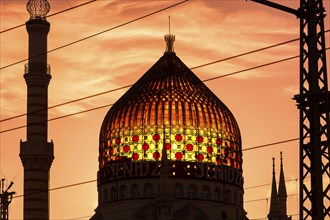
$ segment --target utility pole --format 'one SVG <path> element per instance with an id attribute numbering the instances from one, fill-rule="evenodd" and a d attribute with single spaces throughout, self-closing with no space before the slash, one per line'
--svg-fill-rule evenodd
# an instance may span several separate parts
<path id="1" fill-rule="evenodd" d="M 329 141 L 330 137 L 329 108 L 329 97 L 326 61 L 325 39 L 324 24 L 325 11 L 322 0 L 300 0 L 300 8 L 297 10 L 266 0 L 250 0 L 296 15 L 300 20 L 300 94 L 294 96 L 300 113 L 300 146 L 299 150 L 300 158 L 300 208 L 299 212 L 301 220 L 311 219 L 314 220 L 323 220 L 327 217 L 330 217 L 330 210 L 329 206 L 330 202 L 330 184 L 325 184 L 330 178 L 330 145 Z"/>
<path id="2" fill-rule="evenodd" d="M 12 187 L 13 183 L 12 181 L 9 186 L 8 186 L 6 190 L 4 190 L 4 183 L 5 179 L 1 179 L 0 186 L 1 184 L 0 202 L 0 220 L 8 220 L 9 218 L 8 208 L 10 203 L 11 203 L 12 199 L 12 196 L 16 193 L 14 192 L 8 192 L 8 190 Z"/>

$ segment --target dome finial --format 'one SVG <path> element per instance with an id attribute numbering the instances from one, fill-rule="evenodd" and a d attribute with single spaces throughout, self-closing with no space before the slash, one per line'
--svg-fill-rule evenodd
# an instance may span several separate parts
<path id="1" fill-rule="evenodd" d="M 29 12 L 31 21 L 32 20 L 39 19 L 45 19 L 47 14 L 49 13 L 50 9 L 50 5 L 47 0 L 29 0 L 27 3 L 26 7 L 28 12 Z"/>
<path id="2" fill-rule="evenodd" d="M 175 40 L 175 35 L 171 34 L 170 31 L 171 31 L 170 28 L 170 15 L 169 17 L 169 34 L 166 34 L 164 37 L 165 42 L 166 40 L 166 49 L 165 53 L 174 53 L 174 49 L 173 44 Z"/>

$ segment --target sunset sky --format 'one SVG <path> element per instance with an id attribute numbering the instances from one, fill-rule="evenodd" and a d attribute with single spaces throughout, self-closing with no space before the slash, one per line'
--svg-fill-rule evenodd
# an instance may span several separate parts
<path id="1" fill-rule="evenodd" d="M 132 84 L 146 72 L 163 54 L 165 50 L 164 34 L 168 33 L 168 16 L 171 16 L 171 33 L 176 35 L 174 49 L 177 55 L 190 68 L 297 38 L 299 37 L 299 20 L 294 16 L 250 1 L 240 0 L 191 0 L 175 7 L 53 52 L 48 54 L 48 62 L 51 66 L 52 79 L 49 86 L 49 106 L 55 105 Z M 293 96 L 299 92 L 299 58 L 209 81 L 205 83 L 227 106 L 233 113 L 240 127 L 244 149 L 300 137 L 299 136 L 299 114 Z M 109 107 L 72 116 L 50 121 L 48 139 L 54 141 L 55 157 L 50 173 L 50 189 L 54 188 L 94 180 L 98 169 L 98 141 L 101 124 Z M 48 49 L 51 50 L 122 24 L 179 2 L 174 0 L 100 0 L 93 3 L 48 18 L 51 28 L 48 38 Z M 288 196 L 288 214 L 298 220 L 298 181 L 299 175 L 298 140 L 286 143 L 252 150 L 243 151 L 244 199 L 244 207 L 250 219 L 261 219 L 267 216 L 269 208 L 270 185 L 272 172 L 272 157 L 276 157 L 276 170 L 278 179 L 280 151 L 283 151 L 285 174 Z M 0 34 L 1 97 L 0 110 L 1 120 L 26 113 L 26 85 L 23 77 L 25 61 L 13 66 L 5 67 L 11 64 L 27 58 L 27 45 L 28 35 L 25 26 Z M 0 177 L 14 182 L 13 190 L 18 197 L 13 199 L 10 208 L 10 219 L 23 219 L 23 173 L 23 169 L 19 155 L 20 140 L 26 140 L 26 129 L 7 130 L 25 125 L 27 119 L 23 116 L 12 120 L 1 122 L 0 157 Z M 89 219 L 97 206 L 96 182 L 50 191 L 50 218 L 56 220 L 73 219 Z M 299 55 L 299 41 L 280 46 L 192 70 L 200 79 L 204 80 L 287 58 Z M 48 110 L 50 119 L 114 103 L 127 90 L 123 89 L 92 98 Z M 1 18 L 1 31 L 24 23 L 30 18 L 26 9 L 26 0 L 0 0 Z M 51 14 L 88 1 L 74 0 L 49 0 L 51 7 Z M 276 0 L 282 4 L 297 9 L 300 1 L 296 0 Z M 330 10 L 330 0 L 323 0 L 328 14 Z M 329 30 L 329 15 L 325 20 L 325 30 Z M 330 46 L 330 35 L 328 31 L 325 36 L 327 40 L 326 45 Z M 329 74 L 330 55 L 327 49 L 327 61 Z"/>

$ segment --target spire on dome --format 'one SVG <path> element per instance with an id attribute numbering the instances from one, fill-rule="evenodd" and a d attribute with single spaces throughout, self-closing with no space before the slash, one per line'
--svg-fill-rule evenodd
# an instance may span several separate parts
<path id="1" fill-rule="evenodd" d="M 166 40 L 166 49 L 165 53 L 174 53 L 174 48 L 173 44 L 175 40 L 175 35 L 173 34 L 171 34 L 170 25 L 170 15 L 169 18 L 169 34 L 166 34 L 164 37 L 165 42 Z"/>
<path id="2" fill-rule="evenodd" d="M 287 216 L 286 204 L 287 198 L 287 193 L 286 188 L 284 175 L 283 166 L 282 152 L 280 152 L 280 158 L 281 162 L 280 167 L 280 176 L 279 185 L 278 196 L 281 209 L 281 212 L 282 216 Z"/>
<path id="3" fill-rule="evenodd" d="M 27 3 L 26 7 L 28 12 L 29 12 L 31 21 L 32 20 L 39 19 L 45 19 L 47 14 L 49 13 L 50 9 L 50 5 L 47 0 L 29 0 Z"/>
<path id="4" fill-rule="evenodd" d="M 278 219 L 280 216 L 280 212 L 278 198 L 277 190 L 276 186 L 275 169 L 275 158 L 272 158 L 273 162 L 272 185 L 271 196 L 270 200 L 271 200 L 270 204 L 270 208 L 268 216 L 268 219 Z"/>

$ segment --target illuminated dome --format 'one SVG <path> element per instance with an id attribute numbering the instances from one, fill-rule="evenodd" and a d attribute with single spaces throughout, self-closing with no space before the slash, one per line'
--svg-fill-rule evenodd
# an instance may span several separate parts
<path id="1" fill-rule="evenodd" d="M 222 166 L 231 168 L 240 174 L 242 170 L 242 157 L 240 132 L 236 120 L 228 108 L 219 99 L 176 55 L 173 51 L 173 39 L 165 36 L 167 43 L 167 51 L 109 110 L 103 122 L 100 133 L 99 162 L 99 185 L 119 177 L 126 178 L 124 165 L 120 168 L 113 168 L 112 164 L 127 162 L 145 162 L 149 170 L 160 161 L 163 147 L 165 146 L 167 151 L 167 157 L 171 162 L 172 166 L 171 170 L 174 177 L 195 177 L 202 171 L 193 171 L 197 164 L 205 164 L 215 172 L 206 174 L 208 179 L 215 179 L 216 173 L 215 168 Z M 242 186 L 241 181 L 238 185 Z"/>

